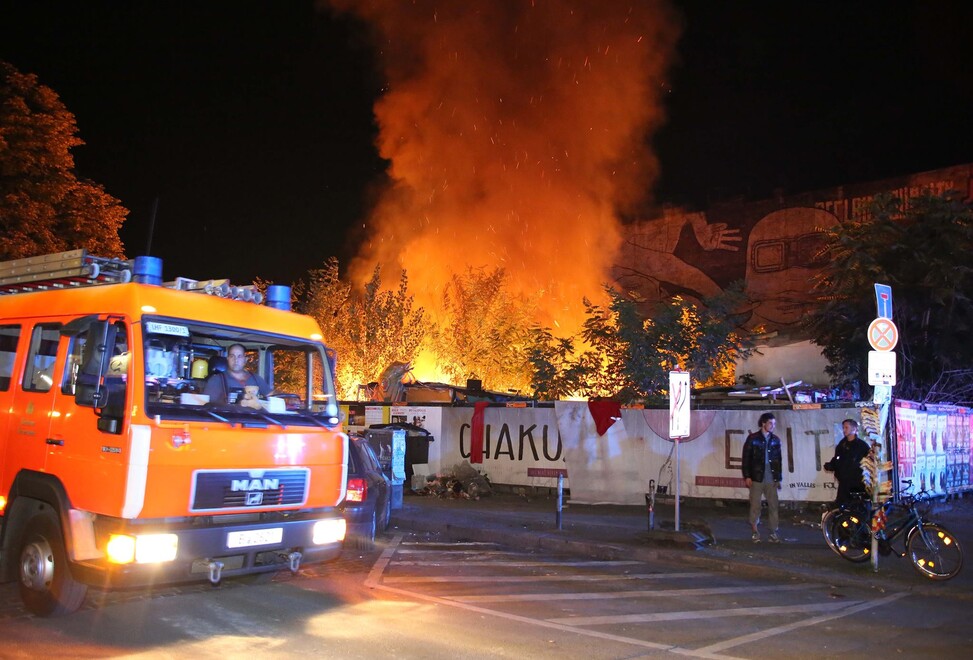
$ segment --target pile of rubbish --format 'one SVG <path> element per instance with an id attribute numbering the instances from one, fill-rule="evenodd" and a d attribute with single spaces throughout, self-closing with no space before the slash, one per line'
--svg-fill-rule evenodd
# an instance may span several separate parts
<path id="1" fill-rule="evenodd" d="M 492 489 L 486 476 L 471 466 L 467 460 L 435 475 L 426 476 L 424 485 L 413 483 L 413 493 L 417 495 L 435 496 L 445 499 L 464 499 L 477 500 L 492 493 Z"/>

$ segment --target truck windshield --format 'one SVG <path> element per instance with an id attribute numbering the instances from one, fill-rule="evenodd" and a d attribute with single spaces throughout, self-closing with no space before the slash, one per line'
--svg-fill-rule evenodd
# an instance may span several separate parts
<path id="1" fill-rule="evenodd" d="M 142 334 L 146 413 L 166 419 L 224 421 L 229 423 L 319 426 L 335 426 L 338 422 L 338 411 L 332 376 L 332 370 L 324 345 L 311 340 L 169 318 L 147 318 L 142 322 Z"/>

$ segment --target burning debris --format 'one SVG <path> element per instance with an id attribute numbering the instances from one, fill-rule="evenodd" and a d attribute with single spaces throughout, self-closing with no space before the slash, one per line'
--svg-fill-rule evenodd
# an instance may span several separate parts
<path id="1" fill-rule="evenodd" d="M 465 461 L 433 476 L 426 477 L 425 485 L 419 488 L 414 487 L 418 484 L 413 484 L 413 495 L 434 496 L 444 499 L 468 499 L 477 500 L 492 493 L 492 489 L 486 475 L 481 473 L 471 466 L 469 462 Z"/>

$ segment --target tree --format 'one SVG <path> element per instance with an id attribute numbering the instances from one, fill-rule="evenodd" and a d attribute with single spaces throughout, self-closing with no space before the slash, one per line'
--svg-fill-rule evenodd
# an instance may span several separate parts
<path id="1" fill-rule="evenodd" d="M 809 326 L 829 363 L 828 372 L 835 385 L 865 387 L 868 346 L 866 330 L 875 315 L 874 283 L 884 283 L 892 286 L 894 303 L 893 320 L 899 329 L 897 388 L 897 396 L 926 403 L 946 402 L 970 404 L 973 400 L 973 343 L 969 340 L 973 325 L 973 281 L 968 255 L 973 246 L 973 210 L 953 192 L 937 195 L 926 193 L 906 203 L 889 195 L 877 196 L 865 214 L 828 232 L 828 266 L 815 286 L 820 298 L 816 310 L 809 318 Z"/>
<path id="2" fill-rule="evenodd" d="M 535 306 L 531 301 L 511 293 L 506 289 L 506 275 L 501 267 L 489 273 L 469 268 L 464 274 L 454 274 L 444 290 L 441 308 L 437 316 L 439 320 L 430 333 L 429 346 L 437 358 L 438 367 L 455 385 L 465 385 L 466 380 L 472 378 L 479 379 L 491 389 L 521 391 L 529 386 L 530 371 L 527 353 L 530 322 Z"/>
<path id="3" fill-rule="evenodd" d="M 589 397 L 614 397 L 626 402 L 660 397 L 667 393 L 669 371 L 677 367 L 690 370 L 697 385 L 733 383 L 733 367 L 737 358 L 751 355 L 753 348 L 751 337 L 740 332 L 733 310 L 740 308 L 746 299 L 741 285 L 736 284 L 717 295 L 704 299 L 700 305 L 690 304 L 678 296 L 655 307 L 650 319 L 639 314 L 639 302 L 612 289 L 607 289 L 610 300 L 607 308 L 585 301 L 587 318 L 581 333 L 581 341 L 586 347 L 581 353 L 572 357 L 566 356 L 574 344 L 573 340 L 557 340 L 547 331 L 535 331 L 530 353 L 534 371 L 532 386 L 537 393 L 564 395 L 565 388 L 574 387 L 571 394 Z"/>
<path id="4" fill-rule="evenodd" d="M 530 388 L 534 399 L 552 401 L 566 398 L 581 390 L 581 371 L 573 360 L 575 351 L 573 338 L 561 338 L 554 336 L 549 329 L 536 326 L 531 329 L 528 342 L 527 355 L 532 371 Z"/>
<path id="5" fill-rule="evenodd" d="M 580 343 L 587 347 L 577 358 L 573 368 L 578 385 L 575 395 L 590 398 L 614 396 L 624 390 L 631 390 L 632 383 L 625 368 L 630 356 L 629 349 L 636 348 L 624 335 L 629 328 L 625 326 L 623 319 L 631 309 L 625 300 L 609 287 L 610 304 L 608 308 L 593 304 L 587 299 L 583 300 L 586 317 L 580 335 Z"/>
<path id="6" fill-rule="evenodd" d="M 339 342 L 346 324 L 345 316 L 349 310 L 352 294 L 352 285 L 340 279 L 338 258 L 329 257 L 322 268 L 309 271 L 306 280 L 297 283 L 294 288 L 295 296 L 299 301 L 298 310 L 316 319 L 322 331 L 325 343 Z"/>
<path id="7" fill-rule="evenodd" d="M 99 256 L 123 258 L 123 247 L 118 232 L 128 213 L 118 200 L 105 192 L 101 185 L 76 177 L 71 149 L 84 143 L 77 135 L 76 121 L 53 90 L 39 83 L 35 75 L 21 73 L 8 63 L 0 62 L 0 259 L 9 259 L 81 248 Z"/>
<path id="8" fill-rule="evenodd" d="M 401 272 L 398 288 L 394 291 L 381 291 L 381 265 L 376 266 L 372 276 L 360 293 L 355 292 L 353 286 L 340 278 L 338 260 L 332 257 L 327 260 L 323 268 L 310 271 L 306 280 L 295 284 L 298 310 L 315 318 L 321 327 L 325 343 L 337 353 L 337 385 L 340 399 L 356 399 L 358 385 L 376 381 L 383 370 L 394 362 L 410 362 L 414 360 L 426 335 L 424 310 L 413 308 L 413 296 L 408 294 L 408 280 L 405 270 Z"/>

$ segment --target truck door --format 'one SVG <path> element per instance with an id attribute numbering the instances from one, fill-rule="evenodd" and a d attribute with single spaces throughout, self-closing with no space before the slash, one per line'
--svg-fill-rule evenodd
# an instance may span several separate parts
<path id="1" fill-rule="evenodd" d="M 0 329 L 0 410 L 10 410 L 17 383 L 13 381 L 17 356 L 17 350 L 22 328 L 18 325 L 2 325 Z M 7 448 L 11 431 L 11 425 L 12 415 L 3 413 L 0 417 L 0 480 L 0 495 L 6 495 L 13 475 L 8 472 Z"/>
<path id="2" fill-rule="evenodd" d="M 48 449 L 48 434 L 54 409 L 54 382 L 60 323 L 42 323 L 34 326 L 30 333 L 26 359 L 20 383 L 10 383 L 14 394 L 12 402 L 5 459 L 5 484 L 9 484 L 10 480 L 22 469 L 38 471 L 44 471 Z"/>
<path id="3" fill-rule="evenodd" d="M 58 359 L 57 382 L 52 391 L 55 404 L 46 441 L 49 447 L 45 469 L 60 479 L 70 496 L 73 507 L 96 512 L 117 514 L 126 482 L 125 466 L 129 454 L 127 425 L 124 421 L 129 384 L 129 356 L 126 323 L 116 322 L 111 345 L 106 347 L 110 357 L 103 385 L 110 392 L 103 409 L 77 405 L 75 394 L 78 375 L 85 351 L 86 333 L 78 333 L 65 338 L 65 349 Z M 118 421 L 109 432 L 99 427 L 99 413 L 113 415 Z"/>

